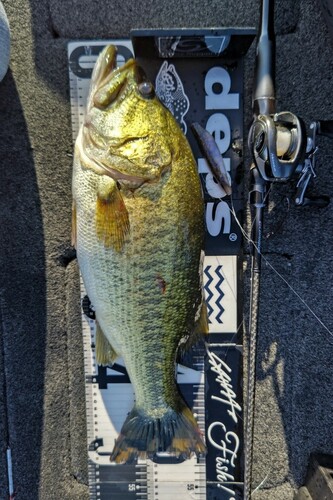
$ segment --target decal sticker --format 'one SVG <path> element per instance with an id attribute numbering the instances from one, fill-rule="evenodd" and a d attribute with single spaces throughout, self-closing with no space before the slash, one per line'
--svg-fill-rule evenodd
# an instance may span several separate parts
<path id="1" fill-rule="evenodd" d="M 210 333 L 236 333 L 237 331 L 237 256 L 205 256 L 204 263 L 204 286 L 206 302 L 208 310 L 209 328 Z"/>
<path id="2" fill-rule="evenodd" d="M 164 61 L 156 77 L 156 82 L 155 86 L 157 95 L 162 102 L 170 111 L 178 122 L 185 134 L 186 134 L 187 128 L 184 118 L 189 109 L 189 100 L 184 90 L 183 84 L 173 64 L 168 64 L 168 62 Z"/>
<path id="3" fill-rule="evenodd" d="M 177 36 L 175 37 L 172 36 L 168 37 L 159 37 L 158 40 L 158 45 L 159 53 L 165 58 L 169 58 L 174 56 L 177 50 L 178 45 L 181 40 L 181 36 Z"/>
<path id="4" fill-rule="evenodd" d="M 207 36 L 201 35 L 192 36 L 187 34 L 186 36 L 177 35 L 173 36 L 159 36 L 155 39 L 160 57 L 167 58 L 176 57 L 174 58 L 201 57 L 213 57 L 220 56 L 229 46 L 231 39 L 231 35 L 217 35 L 215 31 L 214 35 L 208 34 Z"/>

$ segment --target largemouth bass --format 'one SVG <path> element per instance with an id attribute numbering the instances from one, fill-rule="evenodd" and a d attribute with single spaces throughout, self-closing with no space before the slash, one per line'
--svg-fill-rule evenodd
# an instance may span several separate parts
<path id="1" fill-rule="evenodd" d="M 201 269 L 201 255 L 204 233 L 203 200 L 195 161 L 186 139 L 172 115 L 161 103 L 155 95 L 153 87 L 133 58 L 120 68 L 116 68 L 116 52 L 114 46 L 108 46 L 101 53 L 94 68 L 85 121 L 76 140 L 73 179 L 73 241 L 76 247 L 79 266 L 88 295 L 96 311 L 97 328 L 96 337 L 96 356 L 98 364 L 111 364 L 120 355 L 123 359 L 135 392 L 135 405 L 125 421 L 111 456 L 112 461 L 123 463 L 140 456 L 152 457 L 157 452 L 168 452 L 174 456 L 188 458 L 193 453 L 202 454 L 205 450 L 201 432 L 193 415 L 181 396 L 176 383 L 176 355 L 180 345 L 190 344 L 198 332 L 207 332 L 207 315 L 203 299 Z"/>

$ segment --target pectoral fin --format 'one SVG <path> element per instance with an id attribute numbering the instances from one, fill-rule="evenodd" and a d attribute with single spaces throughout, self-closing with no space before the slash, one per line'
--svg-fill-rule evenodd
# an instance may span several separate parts
<path id="1" fill-rule="evenodd" d="M 105 336 L 98 322 L 96 320 L 96 340 L 95 344 L 96 356 L 96 360 L 97 364 L 105 366 L 106 365 L 112 365 L 118 356 L 118 355 L 113 348 Z"/>
<path id="2" fill-rule="evenodd" d="M 129 233 L 129 216 L 123 199 L 120 190 L 118 189 L 116 181 L 107 176 L 101 176 L 97 192 L 96 211 L 96 231 L 98 239 L 103 242 L 106 248 L 112 248 L 118 252 L 122 250 L 125 240 L 126 235 Z"/>

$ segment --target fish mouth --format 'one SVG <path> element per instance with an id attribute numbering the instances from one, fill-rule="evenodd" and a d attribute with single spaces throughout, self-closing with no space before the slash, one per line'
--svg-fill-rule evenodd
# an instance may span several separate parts
<path id="1" fill-rule="evenodd" d="M 116 68 L 116 61 L 117 51 L 115 46 L 110 45 L 105 48 L 101 56 L 101 61 L 100 65 L 96 70 L 96 75 L 93 74 L 92 79 L 96 81 L 96 87 L 99 88 L 105 84 L 115 68 Z"/>
<path id="2" fill-rule="evenodd" d="M 135 64 L 134 58 L 129 59 L 123 66 L 117 68 L 117 49 L 114 45 L 110 45 L 105 47 L 99 57 L 94 69 L 92 76 L 92 81 L 93 85 L 97 90 L 107 85 L 112 78 L 116 72 L 126 71 L 127 69 Z"/>
<path id="3" fill-rule="evenodd" d="M 129 74 L 131 73 L 134 80 L 138 86 L 148 81 L 144 71 L 136 62 L 133 58 L 126 61 L 124 65 L 117 67 L 117 48 L 111 45 L 105 48 L 101 56 L 101 61 L 96 70 L 96 74 L 93 75 L 95 90 L 93 100 L 93 105 L 100 109 L 104 109 L 110 105 L 114 101 L 115 101 L 125 88 L 128 81 Z"/>

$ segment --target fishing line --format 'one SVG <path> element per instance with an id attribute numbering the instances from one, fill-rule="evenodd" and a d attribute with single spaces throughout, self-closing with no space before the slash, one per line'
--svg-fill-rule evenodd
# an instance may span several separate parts
<path id="1" fill-rule="evenodd" d="M 333 339 L 333 333 L 327 326 L 319 317 L 315 312 L 301 296 L 297 291 L 288 281 L 269 261 L 262 253 L 261 256 L 264 261 L 277 276 L 283 281 L 299 300 L 306 308 L 318 322 L 329 334 Z M 255 243 L 249 235 L 246 232 L 243 228 L 236 214 L 234 206 L 232 196 L 231 199 L 231 209 L 229 206 L 229 209 L 233 216 L 243 235 L 247 242 L 251 244 L 259 251 L 259 250 Z M 251 227 L 252 229 L 253 223 Z"/>
<path id="2" fill-rule="evenodd" d="M 261 482 L 252 492 L 251 496 L 252 496 L 258 491 L 262 488 L 267 481 L 272 470 L 272 466 L 270 469 L 270 470 L 265 477 Z"/>
<path id="3" fill-rule="evenodd" d="M 285 201 L 286 201 L 287 207 L 285 215 L 284 215 L 279 223 L 275 225 L 275 228 L 271 231 L 267 233 L 267 234 L 263 236 L 266 240 L 274 237 L 280 230 L 288 216 L 290 210 L 290 206 L 291 204 L 290 200 L 287 196 L 283 196 L 274 208 L 275 209 Z"/>

